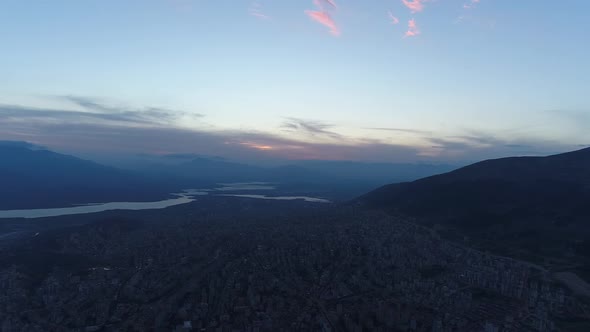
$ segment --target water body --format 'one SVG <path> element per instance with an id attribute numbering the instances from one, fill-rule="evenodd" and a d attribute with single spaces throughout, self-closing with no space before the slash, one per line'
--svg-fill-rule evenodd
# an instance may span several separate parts
<path id="1" fill-rule="evenodd" d="M 13 210 L 0 210 L 0 218 L 38 218 L 80 214 L 94 213 L 112 210 L 138 210 L 161 209 L 176 205 L 185 204 L 194 201 L 195 199 L 185 194 L 176 194 L 177 198 L 173 198 L 155 202 L 113 202 L 101 204 L 92 204 L 61 208 L 35 209 Z"/>
<path id="2" fill-rule="evenodd" d="M 310 197 L 306 196 L 271 196 L 261 195 L 241 194 L 223 194 L 217 196 L 227 196 L 238 197 L 258 199 L 275 200 L 303 200 L 308 202 L 323 203 L 330 203 L 330 201 L 326 199 Z"/>
<path id="3" fill-rule="evenodd" d="M 69 207 L 40 209 L 6 210 L 0 210 L 0 218 L 39 218 L 69 215 L 95 213 L 113 210 L 138 210 L 161 209 L 177 205 L 189 203 L 195 201 L 194 196 L 202 196 L 206 195 L 217 196 L 231 196 L 257 199 L 276 200 L 303 200 L 308 202 L 323 203 L 328 203 L 331 201 L 324 199 L 305 196 L 274 196 L 247 194 L 216 194 L 216 192 L 246 191 L 261 191 L 272 190 L 276 188 L 273 184 L 262 182 L 250 182 L 246 183 L 234 183 L 220 184 L 221 187 L 210 189 L 188 189 L 180 194 L 172 194 L 178 197 L 155 202 L 114 202 L 98 204 L 92 204 L 78 205 Z"/>
<path id="4" fill-rule="evenodd" d="M 242 191 L 246 190 L 250 191 L 267 190 L 273 190 L 277 187 L 271 183 L 261 182 L 246 182 L 244 183 L 221 183 L 222 187 L 218 188 L 215 188 L 215 191 Z"/>
<path id="5" fill-rule="evenodd" d="M 184 191 L 189 194 L 205 195 L 209 194 L 213 196 L 226 196 L 247 198 L 271 200 L 303 200 L 308 202 L 323 203 L 330 203 L 330 201 L 325 199 L 306 196 L 272 196 L 256 194 L 237 194 L 227 193 L 228 192 L 259 191 L 276 190 L 276 183 L 260 182 L 241 182 L 239 183 L 220 183 L 220 187 L 209 189 L 189 189 Z"/>
<path id="6" fill-rule="evenodd" d="M 276 190 L 276 185 L 272 183 L 262 182 L 241 182 L 239 183 L 219 183 L 218 187 L 206 189 L 187 189 L 183 191 L 190 194 L 205 195 L 209 192 L 214 192 L 247 191 Z"/>

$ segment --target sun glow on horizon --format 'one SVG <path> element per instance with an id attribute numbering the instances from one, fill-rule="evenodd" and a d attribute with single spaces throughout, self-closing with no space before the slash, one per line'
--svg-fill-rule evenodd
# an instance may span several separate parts
<path id="1" fill-rule="evenodd" d="M 239 144 L 253 149 L 264 151 L 274 150 L 274 147 L 267 145 L 259 144 L 251 142 L 242 142 Z"/>

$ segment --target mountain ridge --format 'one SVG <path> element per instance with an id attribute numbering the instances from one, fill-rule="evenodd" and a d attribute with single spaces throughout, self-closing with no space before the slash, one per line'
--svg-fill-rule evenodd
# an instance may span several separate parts
<path id="1" fill-rule="evenodd" d="M 447 173 L 431 176 L 414 181 L 386 185 L 359 197 L 356 202 L 364 206 L 413 218 L 416 222 L 430 226 L 444 234 L 459 241 L 469 239 L 471 245 L 495 251 L 505 255 L 518 256 L 537 261 L 552 257 L 567 261 L 565 254 L 577 256 L 576 262 L 585 261 L 590 272 L 590 206 L 590 148 L 544 157 L 514 157 L 486 160 Z"/>
<path id="2" fill-rule="evenodd" d="M 168 186 L 153 180 L 131 172 L 103 165 L 90 161 L 25 144 L 0 144 L 0 155 L 2 159 L 0 166 L 0 182 L 4 185 L 0 186 L 0 209 L 13 209 L 51 207 L 61 207 L 74 204 L 106 202 L 120 200 L 129 200 L 138 201 L 162 199 L 168 196 L 169 190 Z"/>

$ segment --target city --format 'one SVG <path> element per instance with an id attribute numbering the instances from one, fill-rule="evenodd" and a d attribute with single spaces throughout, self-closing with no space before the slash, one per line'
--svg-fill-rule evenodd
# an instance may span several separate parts
<path id="1" fill-rule="evenodd" d="M 432 230 L 377 212 L 368 212 L 353 206 L 321 206 L 303 202 L 265 202 L 252 199 L 210 197 L 183 207 L 158 223 L 154 215 L 142 223 L 131 219 L 93 223 L 56 234 L 42 244 L 37 244 L 43 233 L 13 247 L 2 247 L 3 254 L 22 255 L 24 251 L 47 246 L 73 262 L 51 266 L 42 279 L 34 280 L 25 267 L 14 264 L 0 271 L 0 319 L 3 331 L 171 331 L 486 331 L 555 331 L 563 321 L 588 318 L 588 304 L 579 300 L 564 286 L 556 282 L 547 271 L 534 265 L 470 249 L 442 239 Z"/>

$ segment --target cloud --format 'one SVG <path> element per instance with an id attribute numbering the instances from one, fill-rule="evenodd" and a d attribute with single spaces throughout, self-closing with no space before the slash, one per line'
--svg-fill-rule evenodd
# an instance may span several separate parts
<path id="1" fill-rule="evenodd" d="M 476 130 L 468 130 L 465 134 L 453 136 L 435 137 L 430 136 L 423 139 L 431 146 L 425 149 L 422 154 L 428 157 L 446 160 L 461 160 L 473 162 L 493 158 L 509 157 L 517 155 L 524 156 L 549 155 L 577 149 L 574 145 L 563 144 L 555 141 L 530 138 L 520 138 L 500 137 L 484 132 Z"/>
<path id="2" fill-rule="evenodd" d="M 306 10 L 305 13 L 308 17 L 317 22 L 329 28 L 329 32 L 335 36 L 340 36 L 340 30 L 337 25 L 328 12 L 328 10 L 337 8 L 335 2 L 330 0 L 314 0 L 314 5 L 320 10 Z"/>
<path id="3" fill-rule="evenodd" d="M 395 17 L 391 11 L 389 11 L 388 14 L 388 16 L 392 24 L 396 25 L 399 24 L 400 21 L 399 20 L 396 16 Z"/>
<path id="4" fill-rule="evenodd" d="M 87 110 L 105 114 L 117 115 L 122 117 L 137 118 L 145 117 L 148 118 L 161 118 L 165 119 L 174 118 L 185 115 L 195 117 L 203 117 L 203 115 L 198 113 L 191 113 L 182 111 L 156 107 L 135 108 L 121 105 L 113 105 L 97 98 L 67 95 L 69 96 L 60 96 L 59 98 L 70 102 Z"/>
<path id="5" fill-rule="evenodd" d="M 187 112 L 155 107 L 133 108 L 112 106 L 101 102 L 96 99 L 84 97 L 72 96 L 57 97 L 67 101 L 83 109 L 80 110 L 36 108 L 14 105 L 0 105 L 0 121 L 7 122 L 20 122 L 24 121 L 62 123 L 67 122 L 94 123 L 107 123 L 112 125 L 127 126 L 155 126 L 168 125 L 177 121 L 184 117 L 201 118 L 202 114 L 191 113 Z"/>
<path id="6" fill-rule="evenodd" d="M 58 97 L 77 105 L 83 108 L 101 112 L 104 113 L 116 113 L 121 112 L 121 108 L 110 106 L 106 104 L 101 102 L 97 99 L 87 97 L 77 96 L 67 95 L 69 96 L 64 96 Z"/>
<path id="7" fill-rule="evenodd" d="M 147 118 L 142 114 L 129 113 L 125 112 L 119 113 L 100 113 L 80 111 L 45 109 L 30 108 L 12 105 L 0 105 L 0 118 L 4 122 L 17 121 L 51 122 L 55 123 L 72 121 L 87 122 L 106 122 L 114 124 L 118 123 L 127 125 L 132 124 L 138 124 L 142 125 L 149 124 L 154 124 L 154 120 Z"/>
<path id="8" fill-rule="evenodd" d="M 133 123 L 117 123 L 96 118 L 87 119 L 79 117 L 85 112 L 73 112 L 64 110 L 32 109 L 21 106 L 0 106 L 0 138 L 30 142 L 68 153 L 91 155 L 125 155 L 142 153 L 155 154 L 181 154 L 191 153 L 220 156 L 228 159 L 255 162 L 267 159 L 310 159 L 339 160 L 400 161 L 408 162 L 416 159 L 419 152 L 417 147 L 387 144 L 371 141 L 351 142 L 347 139 L 335 140 L 325 143 L 302 141 L 296 137 L 290 138 L 263 132 L 236 130 L 213 130 L 179 128 L 174 126 L 138 126 Z M 288 119 L 284 125 L 297 133 L 317 137 L 339 137 L 339 135 L 330 131 L 331 125 L 312 121 L 305 121 L 298 119 Z"/>
<path id="9" fill-rule="evenodd" d="M 169 109 L 157 107 L 153 107 L 135 108 L 123 106 L 116 106 L 110 105 L 101 100 L 94 98 L 71 95 L 60 97 L 70 102 L 87 110 L 101 114 L 105 117 L 115 120 L 135 122 L 147 124 L 151 123 L 155 124 L 160 123 L 168 123 L 177 120 L 182 117 L 202 118 L 204 114 Z"/>
<path id="10" fill-rule="evenodd" d="M 250 15 L 260 19 L 270 19 L 270 16 L 266 15 L 262 9 L 262 5 L 257 1 L 253 1 L 255 2 L 252 2 L 248 10 L 248 12 Z"/>
<path id="11" fill-rule="evenodd" d="M 384 127 L 370 127 L 364 129 L 383 131 L 388 131 L 399 132 L 417 134 L 430 134 L 431 132 L 429 131 L 413 129 L 396 128 Z"/>
<path id="12" fill-rule="evenodd" d="M 409 10 L 410 8 L 411 13 L 415 13 L 423 11 L 424 7 L 424 0 L 402 0 L 402 2 Z"/>
<path id="13" fill-rule="evenodd" d="M 326 5 L 331 8 L 336 9 L 338 8 L 334 0 L 315 0 L 313 1 L 316 6 L 322 9 L 322 10 L 326 8 Z"/>
<path id="14" fill-rule="evenodd" d="M 334 138 L 338 139 L 343 137 L 339 134 L 329 130 L 333 125 L 320 122 L 316 121 L 304 120 L 296 118 L 289 118 L 280 126 L 290 132 L 299 133 L 307 136 L 314 137 L 321 137 Z"/>
<path id="15" fill-rule="evenodd" d="M 472 9 L 476 7 L 482 1 L 478 0 L 471 0 L 469 1 L 463 5 L 463 8 L 466 9 Z"/>
<path id="16" fill-rule="evenodd" d="M 413 37 L 418 35 L 421 33 L 414 19 L 410 19 L 408 22 L 408 28 L 406 32 L 405 33 L 405 37 Z"/>
<path id="17" fill-rule="evenodd" d="M 113 155 L 125 155 L 141 153 L 214 155 L 234 160 L 253 162 L 271 159 L 298 159 L 353 160 L 391 162 L 437 161 L 442 162 L 471 161 L 515 155 L 541 155 L 576 149 L 578 145 L 569 145 L 533 138 L 503 138 L 484 132 L 466 130 L 455 136 L 442 136 L 416 129 L 378 127 L 369 129 L 412 133 L 419 137 L 424 144 L 410 145 L 398 144 L 377 139 L 354 138 L 335 132 L 333 124 L 296 118 L 286 118 L 281 127 L 286 130 L 288 135 L 273 134 L 268 132 L 237 130 L 216 130 L 180 127 L 173 121 L 162 121 L 137 113 L 114 112 L 109 105 L 94 101 L 83 100 L 83 104 L 92 111 L 33 108 L 17 105 L 0 105 L 0 138 L 4 140 L 25 141 L 67 153 L 75 153 Z"/>
<path id="18" fill-rule="evenodd" d="M 336 24 L 329 14 L 325 12 L 321 11 L 306 10 L 305 12 L 310 18 L 319 23 L 329 28 L 329 32 L 333 35 L 335 36 L 339 36 L 340 35 L 340 31 Z"/>

